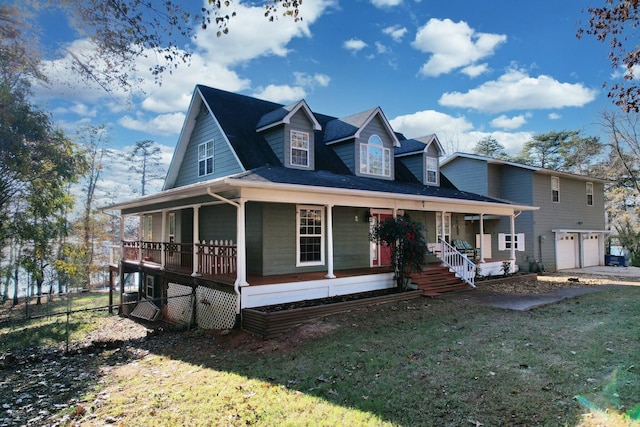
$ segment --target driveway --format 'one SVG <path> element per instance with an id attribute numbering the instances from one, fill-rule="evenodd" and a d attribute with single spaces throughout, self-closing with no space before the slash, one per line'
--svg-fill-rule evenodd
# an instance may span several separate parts
<path id="1" fill-rule="evenodd" d="M 475 289 L 441 296 L 444 298 L 453 299 L 475 304 L 505 309 L 525 311 L 544 305 L 558 302 L 565 299 L 595 292 L 611 291 L 622 287 L 631 285 L 640 286 L 640 267 L 621 267 L 595 266 L 581 269 L 562 270 L 556 274 L 560 277 L 595 278 L 606 278 L 608 283 L 596 286 L 572 287 L 558 289 L 542 294 L 513 294 Z"/>

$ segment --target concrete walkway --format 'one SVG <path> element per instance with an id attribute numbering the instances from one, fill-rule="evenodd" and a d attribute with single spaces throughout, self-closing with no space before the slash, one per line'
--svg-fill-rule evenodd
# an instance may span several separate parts
<path id="1" fill-rule="evenodd" d="M 565 299 L 595 292 L 609 291 L 631 285 L 640 286 L 640 267 L 621 267 L 595 266 L 578 269 L 562 270 L 556 274 L 563 277 L 571 276 L 582 278 L 605 277 L 611 282 L 621 284 L 610 284 L 594 286 L 563 288 L 541 294 L 511 294 L 492 291 L 485 291 L 476 289 L 442 296 L 444 298 L 453 299 L 481 305 L 505 309 L 525 311 L 544 305 L 558 302 Z"/>
<path id="2" fill-rule="evenodd" d="M 480 305 L 513 310 L 526 311 L 544 305 L 558 302 L 565 299 L 595 292 L 602 292 L 625 287 L 625 285 L 603 285 L 599 286 L 594 286 L 575 288 L 567 288 L 559 289 L 543 294 L 512 294 L 490 291 L 486 291 L 475 289 L 462 292 L 443 295 L 442 298 L 457 300 Z"/>

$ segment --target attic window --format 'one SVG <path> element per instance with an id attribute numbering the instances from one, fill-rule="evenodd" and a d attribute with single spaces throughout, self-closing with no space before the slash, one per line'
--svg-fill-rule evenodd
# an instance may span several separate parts
<path id="1" fill-rule="evenodd" d="M 431 184 L 438 185 L 438 159 L 433 157 L 426 157 L 425 166 L 426 166 L 425 175 L 425 184 Z"/>
<path id="2" fill-rule="evenodd" d="M 213 166 L 214 146 L 213 141 L 209 141 L 198 145 L 198 176 L 203 176 L 208 175 L 213 173 Z"/>
<path id="3" fill-rule="evenodd" d="M 559 177 L 553 176 L 551 178 L 551 188 L 552 202 L 559 202 L 559 194 L 560 188 Z"/>
<path id="4" fill-rule="evenodd" d="M 309 133 L 292 130 L 291 133 L 291 139 L 290 144 L 291 148 L 290 157 L 290 164 L 293 166 L 298 166 L 309 167 Z"/>
<path id="5" fill-rule="evenodd" d="M 378 135 L 372 135 L 369 139 L 367 144 L 360 144 L 360 173 L 389 177 L 391 173 L 390 161 L 391 157 L 391 153 L 389 148 L 385 148 L 381 139 Z"/>
<path id="6" fill-rule="evenodd" d="M 586 185 L 586 189 L 587 205 L 589 206 L 593 206 L 594 202 L 593 197 L 593 183 L 591 182 L 587 182 Z"/>

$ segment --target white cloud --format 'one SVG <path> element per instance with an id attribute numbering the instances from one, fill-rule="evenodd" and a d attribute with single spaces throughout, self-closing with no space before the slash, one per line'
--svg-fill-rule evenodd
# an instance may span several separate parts
<path id="1" fill-rule="evenodd" d="M 393 26 L 387 27 L 383 29 L 383 33 L 390 36 L 394 41 L 399 42 L 401 41 L 404 36 L 408 31 L 406 27 L 401 27 L 398 25 Z"/>
<path id="2" fill-rule="evenodd" d="M 557 120 L 561 119 L 562 116 L 560 114 L 556 113 L 549 113 L 548 116 L 549 119 L 552 120 Z"/>
<path id="3" fill-rule="evenodd" d="M 344 48 L 353 52 L 354 53 L 356 53 L 361 50 L 368 46 L 365 42 L 359 39 L 355 39 L 353 38 L 349 40 L 348 40 L 343 43 L 343 48 Z"/>
<path id="4" fill-rule="evenodd" d="M 414 113 L 397 117 L 391 120 L 390 123 L 394 129 L 411 138 L 423 136 L 435 133 L 457 134 L 471 130 L 474 126 L 463 117 L 455 117 L 433 110 L 425 110 Z"/>
<path id="5" fill-rule="evenodd" d="M 317 86 L 323 87 L 327 87 L 330 83 L 331 79 L 328 75 L 320 73 L 312 74 L 305 73 L 299 72 L 294 72 L 294 78 L 295 84 L 301 86 L 310 88 L 314 88 Z"/>
<path id="6" fill-rule="evenodd" d="M 490 122 L 491 126 L 496 128 L 507 129 L 511 130 L 512 129 L 516 129 L 524 125 L 527 121 L 524 115 L 520 115 L 512 117 L 508 117 L 505 115 L 501 115 Z"/>
<path id="7" fill-rule="evenodd" d="M 390 52 L 390 49 L 383 44 L 379 42 L 375 42 L 376 52 L 379 54 L 385 54 Z"/>
<path id="8" fill-rule="evenodd" d="M 450 72 L 458 68 L 472 65 L 482 59 L 492 55 L 497 47 L 508 39 L 506 35 L 483 33 L 479 33 L 474 30 L 464 21 L 456 23 L 449 19 L 440 20 L 432 18 L 422 27 L 418 31 L 412 46 L 419 51 L 431 54 L 430 58 L 422 67 L 420 71 L 424 76 L 436 76 Z"/>
<path id="9" fill-rule="evenodd" d="M 450 107 L 469 108 L 484 112 L 495 113 L 516 110 L 538 109 L 571 107 L 580 107 L 594 100 L 597 94 L 597 90 L 586 88 L 582 83 L 562 83 L 549 76 L 543 75 L 532 77 L 522 70 L 511 69 L 496 80 L 487 82 L 465 93 L 455 92 L 443 94 L 439 100 L 439 104 Z"/>
<path id="10" fill-rule="evenodd" d="M 254 97 L 280 103 L 286 103 L 296 101 L 305 98 L 306 94 L 305 90 L 301 87 L 290 86 L 286 85 L 268 85 L 267 87 L 261 88 L 253 94 Z"/>
<path id="11" fill-rule="evenodd" d="M 488 64 L 484 63 L 482 64 L 472 65 L 465 67 L 461 69 L 461 72 L 466 75 L 473 78 L 485 73 L 489 70 Z"/>
<path id="12" fill-rule="evenodd" d="M 401 4 L 403 0 L 371 0 L 371 2 L 374 6 L 379 8 L 390 7 L 396 6 Z"/>
<path id="13" fill-rule="evenodd" d="M 135 118 L 127 115 L 119 119 L 117 123 L 127 129 L 145 132 L 151 135 L 175 135 L 179 133 L 182 127 L 185 118 L 185 114 L 180 112 L 158 115 L 151 118 L 147 118 L 140 113 Z"/>

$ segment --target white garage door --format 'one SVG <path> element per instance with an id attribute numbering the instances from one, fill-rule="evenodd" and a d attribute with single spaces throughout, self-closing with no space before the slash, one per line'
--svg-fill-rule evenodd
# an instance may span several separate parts
<path id="1" fill-rule="evenodd" d="M 592 234 L 594 235 L 589 235 L 587 239 L 583 240 L 583 252 L 584 260 L 583 267 L 593 266 L 601 265 L 600 255 L 599 250 L 600 252 L 600 239 L 598 234 Z"/>
<path id="2" fill-rule="evenodd" d="M 578 235 L 575 233 L 567 233 L 558 238 L 556 248 L 556 261 L 558 270 L 563 269 L 576 268 L 578 265 L 577 259 L 578 251 Z"/>

